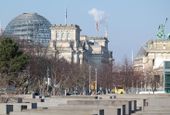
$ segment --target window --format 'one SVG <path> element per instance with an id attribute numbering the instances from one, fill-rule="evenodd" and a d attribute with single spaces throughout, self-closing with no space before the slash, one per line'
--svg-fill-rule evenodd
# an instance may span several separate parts
<path id="1" fill-rule="evenodd" d="M 164 64 L 165 69 L 170 69 L 170 61 L 165 61 L 164 63 L 165 65 Z"/>

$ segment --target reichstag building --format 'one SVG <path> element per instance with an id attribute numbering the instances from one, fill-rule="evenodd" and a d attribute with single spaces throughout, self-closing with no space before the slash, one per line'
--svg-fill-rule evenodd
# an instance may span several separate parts
<path id="1" fill-rule="evenodd" d="M 6 27 L 4 33 L 7 36 L 17 37 L 15 38 L 30 40 L 34 42 L 42 43 L 42 44 L 47 46 L 51 36 L 50 33 L 50 28 L 51 24 L 47 19 L 40 15 L 36 13 L 24 13 L 11 20 L 9 23 Z"/>
<path id="2" fill-rule="evenodd" d="M 47 47 L 47 55 L 50 56 L 56 56 L 55 52 L 59 53 L 59 58 L 64 58 L 69 62 L 77 63 L 81 64 L 85 62 L 90 64 L 96 67 L 100 67 L 102 64 L 107 63 L 111 63 L 111 65 L 113 60 L 112 57 L 112 52 L 108 50 L 108 45 L 109 41 L 107 37 L 97 37 L 91 36 L 81 35 L 81 30 L 79 26 L 78 25 L 70 24 L 71 25 L 65 24 L 51 25 L 51 24 L 47 19 L 40 15 L 36 13 L 23 13 L 15 18 L 7 25 L 3 34 L 6 36 L 10 36 L 14 38 L 29 40 L 35 43 L 39 43 L 46 47 Z"/>

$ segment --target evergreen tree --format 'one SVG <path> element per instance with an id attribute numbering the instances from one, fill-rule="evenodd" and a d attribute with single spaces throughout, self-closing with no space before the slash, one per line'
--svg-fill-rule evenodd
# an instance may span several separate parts
<path id="1" fill-rule="evenodd" d="M 3 37 L 4 38 L 0 38 L 0 70 L 1 78 L 5 76 L 6 76 L 5 80 L 7 80 L 7 82 L 11 81 L 13 79 L 18 79 L 13 77 L 17 77 L 19 72 L 20 72 L 25 68 L 27 63 L 28 63 L 29 59 L 29 58 L 30 57 L 25 54 L 20 50 L 19 51 L 19 47 L 16 42 L 15 43 L 12 39 Z"/>

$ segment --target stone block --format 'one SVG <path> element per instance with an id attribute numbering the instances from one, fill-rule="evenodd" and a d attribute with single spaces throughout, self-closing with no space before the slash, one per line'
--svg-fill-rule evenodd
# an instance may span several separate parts
<path id="1" fill-rule="evenodd" d="M 17 111 L 15 112 L 19 111 L 28 110 L 34 109 L 37 109 L 37 103 L 11 103 L 12 106 L 13 104 L 13 111 Z"/>
<path id="2" fill-rule="evenodd" d="M 13 112 L 13 105 L 4 103 L 1 103 L 0 106 L 0 114 L 9 114 L 12 110 Z"/>

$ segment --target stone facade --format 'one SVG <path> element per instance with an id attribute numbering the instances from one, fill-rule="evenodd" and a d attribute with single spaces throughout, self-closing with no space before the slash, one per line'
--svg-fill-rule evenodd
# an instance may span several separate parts
<path id="1" fill-rule="evenodd" d="M 108 44 L 109 42 L 107 38 L 105 37 L 93 37 L 85 36 L 81 36 L 81 41 L 84 42 L 84 48 L 82 48 L 86 51 L 85 53 L 86 59 L 85 57 L 86 61 L 86 62 L 91 63 L 89 64 L 96 66 L 94 65 L 100 66 L 105 63 L 112 63 L 113 59 L 112 56 L 112 52 L 108 50 Z M 82 40 L 86 39 L 85 40 L 85 41 Z"/>
<path id="2" fill-rule="evenodd" d="M 141 47 L 137 55 L 134 60 L 134 67 L 136 71 L 142 71 L 146 74 L 150 74 L 150 77 L 154 77 L 155 80 L 156 78 L 158 82 L 159 80 L 161 87 L 163 84 L 163 71 L 164 61 L 170 61 L 170 40 L 162 39 L 158 39 L 156 40 L 151 40 L 146 43 L 145 46 Z"/>
<path id="3" fill-rule="evenodd" d="M 50 52 L 51 55 L 55 56 L 57 52 L 57 56 L 59 56 L 59 58 L 64 58 L 69 62 L 82 63 L 80 58 L 82 54 L 81 50 L 82 50 L 79 45 L 80 41 L 80 32 L 81 30 L 78 25 L 53 25 L 51 28 L 51 40 L 49 44 L 49 48 Z"/>
<path id="4" fill-rule="evenodd" d="M 108 49 L 108 39 L 104 37 L 91 37 L 84 35 L 81 36 L 80 34 L 81 30 L 79 26 L 71 24 L 72 25 L 63 25 L 59 24 L 61 25 L 53 25 L 51 28 L 51 40 L 49 44 L 48 53 L 48 55 L 54 56 L 58 56 L 59 58 L 63 58 L 70 62 L 82 64 L 82 63 L 86 62 L 95 66 L 99 66 L 103 63 L 111 63 L 113 59 L 112 58 L 112 54 Z"/>

